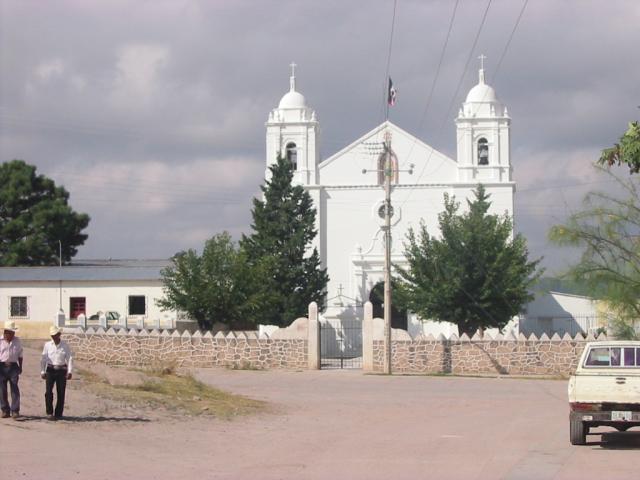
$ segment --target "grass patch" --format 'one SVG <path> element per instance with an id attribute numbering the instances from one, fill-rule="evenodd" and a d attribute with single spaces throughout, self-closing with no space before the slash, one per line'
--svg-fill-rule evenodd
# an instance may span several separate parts
<path id="1" fill-rule="evenodd" d="M 191 375 L 181 375 L 171 372 L 153 370 L 145 371 L 147 378 L 141 385 L 110 385 L 106 379 L 85 369 L 80 369 L 79 373 L 86 384 L 98 395 L 129 404 L 134 407 L 151 408 L 161 408 L 178 413 L 194 416 L 202 415 L 225 419 L 261 412 L 265 410 L 266 403 L 239 395 L 231 394 L 207 385 L 196 379 Z"/>

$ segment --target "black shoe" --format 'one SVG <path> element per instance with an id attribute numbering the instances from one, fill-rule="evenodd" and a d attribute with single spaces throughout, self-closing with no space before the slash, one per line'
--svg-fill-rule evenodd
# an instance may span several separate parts
<path id="1" fill-rule="evenodd" d="M 0 418 L 8 418 L 10 417 L 10 413 L 6 411 L 3 411 L 1 415 L 0 414 Z"/>
<path id="2" fill-rule="evenodd" d="M 47 420 L 51 421 L 55 421 L 56 419 L 56 417 L 52 414 L 48 414 L 47 416 Z"/>

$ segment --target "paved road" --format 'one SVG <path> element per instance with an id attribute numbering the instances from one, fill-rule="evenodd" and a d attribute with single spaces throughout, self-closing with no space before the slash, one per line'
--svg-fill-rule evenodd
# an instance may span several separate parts
<path id="1" fill-rule="evenodd" d="M 106 402 L 84 391 L 78 379 L 68 395 L 67 421 L 51 423 L 43 419 L 43 385 L 37 374 L 37 351 L 29 349 L 26 370 L 21 380 L 24 397 L 22 422 L 0 420 L 0 441 L 1 479 L 168 479 L 346 479 L 351 480 L 402 479 L 497 479 L 514 480 L 638 478 L 637 463 L 640 447 L 640 431 L 607 435 L 603 444 L 599 436 L 589 436 L 590 445 L 574 448 L 568 441 L 566 386 L 564 381 L 363 375 L 360 371 L 304 371 L 300 372 L 208 370 L 196 371 L 198 378 L 223 389 L 271 402 L 272 412 L 230 421 L 167 417 L 160 412 L 134 411 L 116 402 Z"/>

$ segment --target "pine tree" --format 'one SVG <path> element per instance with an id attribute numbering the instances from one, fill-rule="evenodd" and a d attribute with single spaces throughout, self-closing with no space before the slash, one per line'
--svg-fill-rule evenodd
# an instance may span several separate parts
<path id="1" fill-rule="evenodd" d="M 311 243 L 317 234 L 315 227 L 315 211 L 310 195 L 299 185 L 292 185 L 293 172 L 291 164 L 281 156 L 276 163 L 270 167 L 271 177 L 261 188 L 264 200 L 254 199 L 252 215 L 253 221 L 252 225 L 253 233 L 243 237 L 241 244 L 260 286 L 259 299 L 261 313 L 260 323 L 264 323 L 287 326 L 297 318 L 306 315 L 309 303 L 314 301 L 320 306 L 324 305 L 328 280 L 326 269 L 321 268 L 319 255 L 316 248 L 309 251 Z"/>
<path id="2" fill-rule="evenodd" d="M 68 204 L 69 194 L 63 187 L 56 186 L 54 181 L 42 175 L 36 175 L 36 167 L 28 164 L 21 160 L 15 160 L 0 164 L 0 266 L 57 265 L 60 261 L 67 263 L 77 252 L 77 246 L 82 245 L 87 238 L 86 234 L 81 233 L 89 224 L 89 216 L 75 212 Z M 60 259 L 59 245 L 63 251 Z"/>
<path id="3" fill-rule="evenodd" d="M 474 334 L 477 329 L 492 328 L 503 328 L 511 318 L 519 313 L 523 305 L 532 298 L 527 288 L 539 277 L 535 270 L 540 260 L 529 262 L 525 239 L 520 234 L 512 238 L 512 225 L 510 217 L 488 214 L 490 203 L 484 188 L 481 184 L 474 193 L 475 199 L 468 202 L 469 212 L 458 215 L 459 204 L 445 194 L 445 210 L 439 215 L 440 239 L 430 236 L 423 223 L 418 238 L 412 229 L 408 233 L 405 253 L 410 269 L 398 269 L 402 279 L 401 286 L 407 307 L 425 319 L 450 322 L 458 325 L 460 333 Z"/>

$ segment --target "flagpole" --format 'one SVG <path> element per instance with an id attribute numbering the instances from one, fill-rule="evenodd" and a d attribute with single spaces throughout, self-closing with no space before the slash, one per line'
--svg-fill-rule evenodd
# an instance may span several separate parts
<path id="1" fill-rule="evenodd" d="M 389 111 L 390 103 L 389 99 L 390 91 L 390 85 L 391 79 L 390 81 L 390 76 L 387 76 L 386 87 L 385 89 L 386 91 L 385 99 L 386 109 L 385 121 L 388 121 L 389 117 Z"/>

